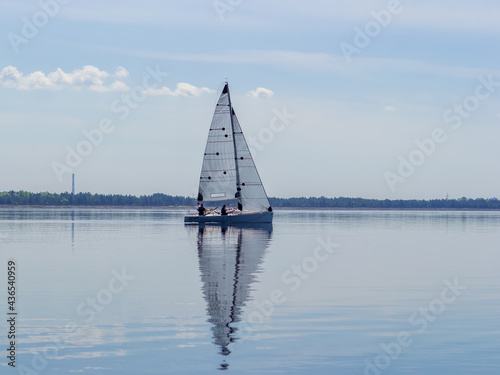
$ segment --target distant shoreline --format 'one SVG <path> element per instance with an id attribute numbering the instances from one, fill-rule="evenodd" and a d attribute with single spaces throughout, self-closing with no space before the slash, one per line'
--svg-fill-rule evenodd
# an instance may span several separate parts
<path id="1" fill-rule="evenodd" d="M 384 208 L 362 207 L 276 207 L 273 211 L 288 211 L 292 210 L 309 211 L 500 211 L 500 209 L 492 208 L 493 209 L 483 208 Z M 99 205 L 95 206 L 77 205 L 76 206 L 68 205 L 0 205 L 0 209 L 73 209 L 115 209 L 122 210 L 126 209 L 135 210 L 189 210 L 194 210 L 195 206 L 115 206 L 111 205 L 109 206 Z"/>
<path id="2" fill-rule="evenodd" d="M 35 193 L 24 191 L 0 191 L 0 207 L 64 208 L 79 209 L 85 208 L 89 209 L 94 208 L 108 209 L 113 207 L 117 209 L 194 209 L 197 201 L 194 197 L 173 196 L 161 193 L 137 196 L 116 194 L 68 193 L 53 193 L 45 192 Z M 345 197 L 338 197 L 330 198 L 322 196 L 320 197 L 299 197 L 283 198 L 269 197 L 269 205 L 275 209 L 326 210 L 416 210 L 457 210 L 461 211 L 474 210 L 500 210 L 500 198 L 470 198 L 464 197 L 457 199 L 434 199 L 426 200 L 410 199 L 402 200 L 353 198 Z M 210 205 L 221 205 L 225 202 L 204 202 Z M 267 201 L 262 207 L 268 209 Z"/>

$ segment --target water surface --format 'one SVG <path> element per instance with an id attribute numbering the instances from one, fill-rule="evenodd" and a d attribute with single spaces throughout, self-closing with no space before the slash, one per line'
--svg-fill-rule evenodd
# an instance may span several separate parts
<path id="1" fill-rule="evenodd" d="M 500 212 L 413 211 L 276 211 L 274 225 L 256 227 L 184 226 L 182 210 L 66 209 L 0 209 L 0 278 L 5 285 L 0 287 L 1 314 L 0 345 L 7 348 L 6 301 L 7 260 L 13 258 L 18 263 L 17 365 L 41 374 L 187 374 L 214 373 L 225 370 L 236 373 L 305 374 L 492 374 L 500 372 L 500 251 Z M 2 371 L 15 373 L 2 353 Z"/>

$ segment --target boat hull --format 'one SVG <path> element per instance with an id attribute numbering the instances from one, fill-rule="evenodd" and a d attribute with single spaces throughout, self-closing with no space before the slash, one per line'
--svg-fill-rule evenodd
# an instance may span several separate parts
<path id="1" fill-rule="evenodd" d="M 271 223 L 273 218 L 273 212 L 250 212 L 246 213 L 240 213 L 224 215 L 208 215 L 204 216 L 198 215 L 186 215 L 184 219 L 184 223 L 191 223 L 195 224 L 200 223 L 225 223 L 229 224 L 234 223 Z"/>

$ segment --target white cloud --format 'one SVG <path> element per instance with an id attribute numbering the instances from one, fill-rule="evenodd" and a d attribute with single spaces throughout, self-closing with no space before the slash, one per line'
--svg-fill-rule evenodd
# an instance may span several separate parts
<path id="1" fill-rule="evenodd" d="M 124 67 L 120 66 L 115 70 L 115 76 L 118 78 L 124 78 L 130 75 L 129 74 L 129 73 Z"/>
<path id="2" fill-rule="evenodd" d="M 265 97 L 269 98 L 274 96 L 274 92 L 272 90 L 260 87 L 256 88 L 258 89 L 249 92 L 248 95 L 249 95 L 255 98 L 261 97 Z"/>
<path id="3" fill-rule="evenodd" d="M 16 67 L 10 66 L 5 67 L 0 73 L 0 83 L 9 88 L 13 88 L 19 90 L 60 90 L 68 88 L 77 90 L 86 89 L 92 91 L 102 92 L 113 91 L 127 91 L 131 89 L 122 81 L 116 80 L 108 84 L 106 81 L 111 80 L 111 75 L 105 71 L 93 66 L 87 65 L 81 69 L 77 69 L 70 73 L 66 73 L 59 68 L 57 70 L 46 75 L 42 72 L 38 71 L 25 75 L 19 71 Z M 128 73 L 125 69 L 120 67 L 114 75 L 124 77 Z"/>
<path id="4" fill-rule="evenodd" d="M 386 111 L 394 111 L 397 109 L 393 106 L 385 106 L 382 108 Z"/>
<path id="5" fill-rule="evenodd" d="M 26 91 L 31 90 L 61 90 L 65 89 L 82 90 L 84 89 L 97 92 L 130 91 L 130 88 L 122 79 L 129 76 L 129 72 L 123 67 L 119 66 L 112 75 L 107 72 L 96 67 L 88 65 L 74 71 L 70 73 L 66 73 L 59 68 L 54 72 L 46 74 L 40 71 L 37 71 L 26 75 L 22 73 L 14 66 L 8 66 L 0 71 L 0 85 L 9 88 Z M 188 83 L 178 83 L 174 91 L 165 86 L 158 89 L 149 89 L 144 91 L 146 95 L 157 96 L 161 95 L 191 97 L 197 97 L 202 95 L 215 93 L 217 91 L 204 87 L 197 87 Z"/>
<path id="6" fill-rule="evenodd" d="M 121 91 L 129 91 L 130 87 L 123 82 L 118 80 L 116 80 L 107 86 L 96 86 L 91 88 L 92 91 L 102 92 Z"/>
<path id="7" fill-rule="evenodd" d="M 206 87 L 199 88 L 193 85 L 186 83 L 178 83 L 175 90 L 173 91 L 166 87 L 162 87 L 159 89 L 149 89 L 144 92 L 148 95 L 156 96 L 160 95 L 179 96 L 187 97 L 190 96 L 199 96 L 206 93 L 209 94 L 215 93 L 215 90 L 210 89 Z"/>

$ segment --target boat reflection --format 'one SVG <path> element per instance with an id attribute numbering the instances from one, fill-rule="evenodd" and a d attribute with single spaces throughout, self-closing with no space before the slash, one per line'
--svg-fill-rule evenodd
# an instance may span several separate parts
<path id="1" fill-rule="evenodd" d="M 219 353 L 226 357 L 231 353 L 230 344 L 238 339 L 238 332 L 237 323 L 242 321 L 243 308 L 251 298 L 252 286 L 255 282 L 258 273 L 262 271 L 261 265 L 265 252 L 271 241 L 272 229 L 272 224 L 258 224 L 260 225 L 230 226 L 198 226 L 198 254 L 203 293 L 207 304 L 208 321 L 212 324 L 213 343 L 219 348 Z M 229 364 L 224 360 L 218 369 L 223 370 L 228 369 Z"/>

